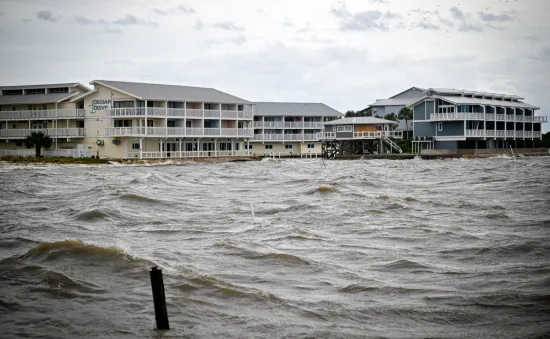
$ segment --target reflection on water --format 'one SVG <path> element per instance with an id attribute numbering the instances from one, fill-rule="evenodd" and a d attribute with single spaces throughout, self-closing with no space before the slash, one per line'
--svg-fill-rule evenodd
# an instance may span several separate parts
<path id="1" fill-rule="evenodd" d="M 548 210 L 550 157 L 513 159 L 506 158 L 435 161 L 371 161 L 273 160 L 251 163 L 195 164 L 156 166 L 24 166 L 0 165 L 0 323 L 3 338 L 39 336 L 45 338 L 105 337 L 156 338 L 148 268 L 157 264 L 164 269 L 171 335 L 193 338 L 304 338 L 425 337 L 508 338 L 550 335 L 550 214 Z"/>

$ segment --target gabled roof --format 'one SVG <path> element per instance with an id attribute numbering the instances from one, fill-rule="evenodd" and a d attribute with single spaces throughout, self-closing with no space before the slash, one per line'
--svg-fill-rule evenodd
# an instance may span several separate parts
<path id="1" fill-rule="evenodd" d="M 408 89 L 393 96 L 388 99 L 390 99 L 394 98 L 402 94 L 414 89 L 418 90 L 422 92 L 425 92 L 426 90 L 422 88 L 418 87 L 412 87 Z"/>
<path id="2" fill-rule="evenodd" d="M 89 88 L 80 83 L 76 82 L 72 83 L 64 83 L 48 84 L 26 85 L 16 85 L 4 86 L 0 86 L 0 90 L 9 90 L 30 89 L 51 88 L 75 87 L 80 87 L 85 90 L 90 90 Z"/>
<path id="3" fill-rule="evenodd" d="M 375 103 L 369 105 L 368 107 L 393 106 L 404 106 L 408 104 L 410 102 L 417 99 L 405 98 L 401 98 L 399 99 L 377 99 Z"/>
<path id="4" fill-rule="evenodd" d="M 17 95 L 4 95 L 0 96 L 0 105 L 40 104 L 59 103 L 77 95 L 77 94 L 81 92 L 76 91 L 69 93 L 61 93 L 39 94 Z"/>
<path id="5" fill-rule="evenodd" d="M 373 117 L 351 117 L 347 118 L 339 119 L 333 121 L 325 122 L 324 125 L 346 125 L 369 124 L 398 124 L 397 122 Z"/>
<path id="6" fill-rule="evenodd" d="M 255 102 L 255 108 L 254 115 L 257 116 L 317 116 L 340 117 L 344 115 L 344 114 L 322 103 L 302 103 L 280 102 Z"/>
<path id="7" fill-rule="evenodd" d="M 459 96 L 430 95 L 432 96 L 425 96 L 414 101 L 406 106 L 411 107 L 427 99 L 439 99 L 447 101 L 457 105 L 476 105 L 495 106 L 515 108 L 524 108 L 531 109 L 535 110 L 540 108 L 524 102 L 519 101 L 519 102 L 499 100 L 487 99 L 474 98 Z"/>
<path id="8" fill-rule="evenodd" d="M 94 80 L 89 84 L 99 84 L 132 96 L 140 100 L 175 101 L 223 103 L 232 104 L 251 104 L 249 101 L 212 88 L 197 87 L 173 85 L 117 81 L 105 80 Z"/>

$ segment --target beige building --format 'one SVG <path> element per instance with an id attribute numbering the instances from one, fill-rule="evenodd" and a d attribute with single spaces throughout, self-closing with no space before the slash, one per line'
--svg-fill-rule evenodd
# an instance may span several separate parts
<path id="1" fill-rule="evenodd" d="M 345 115 L 322 103 L 296 103 L 274 102 L 256 102 L 254 116 L 254 135 L 249 146 L 251 153 L 256 155 L 277 156 L 281 155 L 320 156 L 322 151 L 319 134 L 323 131 L 324 123 L 344 116 Z"/>
<path id="2" fill-rule="evenodd" d="M 91 90 L 79 83 L 62 83 L 25 86 L 6 86 L 0 87 L 0 155 L 33 155 L 35 150 L 27 150 L 23 144 L 23 140 L 33 131 L 42 131 L 49 135 L 54 141 L 52 146 L 44 155 L 71 156 L 90 156 L 92 152 L 85 147 L 85 113 L 83 96 Z"/>

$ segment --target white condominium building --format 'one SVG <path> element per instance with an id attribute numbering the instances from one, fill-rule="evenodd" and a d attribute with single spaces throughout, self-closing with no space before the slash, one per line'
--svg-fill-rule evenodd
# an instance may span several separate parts
<path id="1" fill-rule="evenodd" d="M 249 148 L 251 154 L 262 155 L 300 155 L 322 154 L 321 144 L 318 138 L 318 133 L 323 130 L 325 122 L 340 118 L 344 115 L 336 110 L 322 103 L 297 103 L 275 102 L 256 102 L 254 116 L 254 135 L 251 141 Z"/>

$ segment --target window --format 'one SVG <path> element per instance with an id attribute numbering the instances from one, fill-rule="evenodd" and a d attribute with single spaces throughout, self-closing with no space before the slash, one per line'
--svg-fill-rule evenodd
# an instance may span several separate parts
<path id="1" fill-rule="evenodd" d="M 273 145 L 269 144 L 270 145 L 266 144 L 265 147 L 265 149 L 273 149 Z"/>
<path id="2" fill-rule="evenodd" d="M 315 144 L 307 144 L 307 148 L 310 149 L 315 148 Z"/>
<path id="3" fill-rule="evenodd" d="M 114 127 L 132 127 L 132 121 L 130 120 L 114 120 Z"/>
<path id="4" fill-rule="evenodd" d="M 347 125 L 343 126 L 337 126 L 337 132 L 352 132 L 352 126 L 350 125 Z"/>
<path id="5" fill-rule="evenodd" d="M 172 120 L 168 120 L 167 123 L 167 127 L 176 127 L 176 121 Z"/>
<path id="6" fill-rule="evenodd" d="M 132 150 L 139 150 L 140 148 L 140 144 L 138 143 L 132 143 Z"/>
<path id="7" fill-rule="evenodd" d="M 77 121 L 76 124 L 77 128 L 84 128 L 84 121 Z"/>
<path id="8" fill-rule="evenodd" d="M 45 89 L 43 88 L 40 88 L 36 89 L 29 89 L 25 90 L 25 93 L 28 94 L 45 94 Z"/>
<path id="9" fill-rule="evenodd" d="M 285 144 L 285 149 L 292 149 L 292 146 L 294 145 L 290 144 Z"/>
<path id="10" fill-rule="evenodd" d="M 253 148 L 253 145 L 244 145 L 245 149 L 249 149 L 249 150 Z"/>
<path id="11" fill-rule="evenodd" d="M 147 120 L 147 127 L 154 127 L 154 121 L 152 120 Z"/>
<path id="12" fill-rule="evenodd" d="M 134 107 L 134 101 L 116 101 L 114 102 L 113 103 L 113 107 L 116 108 L 129 108 Z"/>
<path id="13" fill-rule="evenodd" d="M 442 122 L 439 122 L 438 125 L 438 131 L 441 131 L 439 132 L 443 131 L 443 126 Z"/>
<path id="14" fill-rule="evenodd" d="M 48 93 L 69 93 L 69 91 L 68 87 L 62 87 L 60 88 L 52 88 L 48 89 Z"/>

